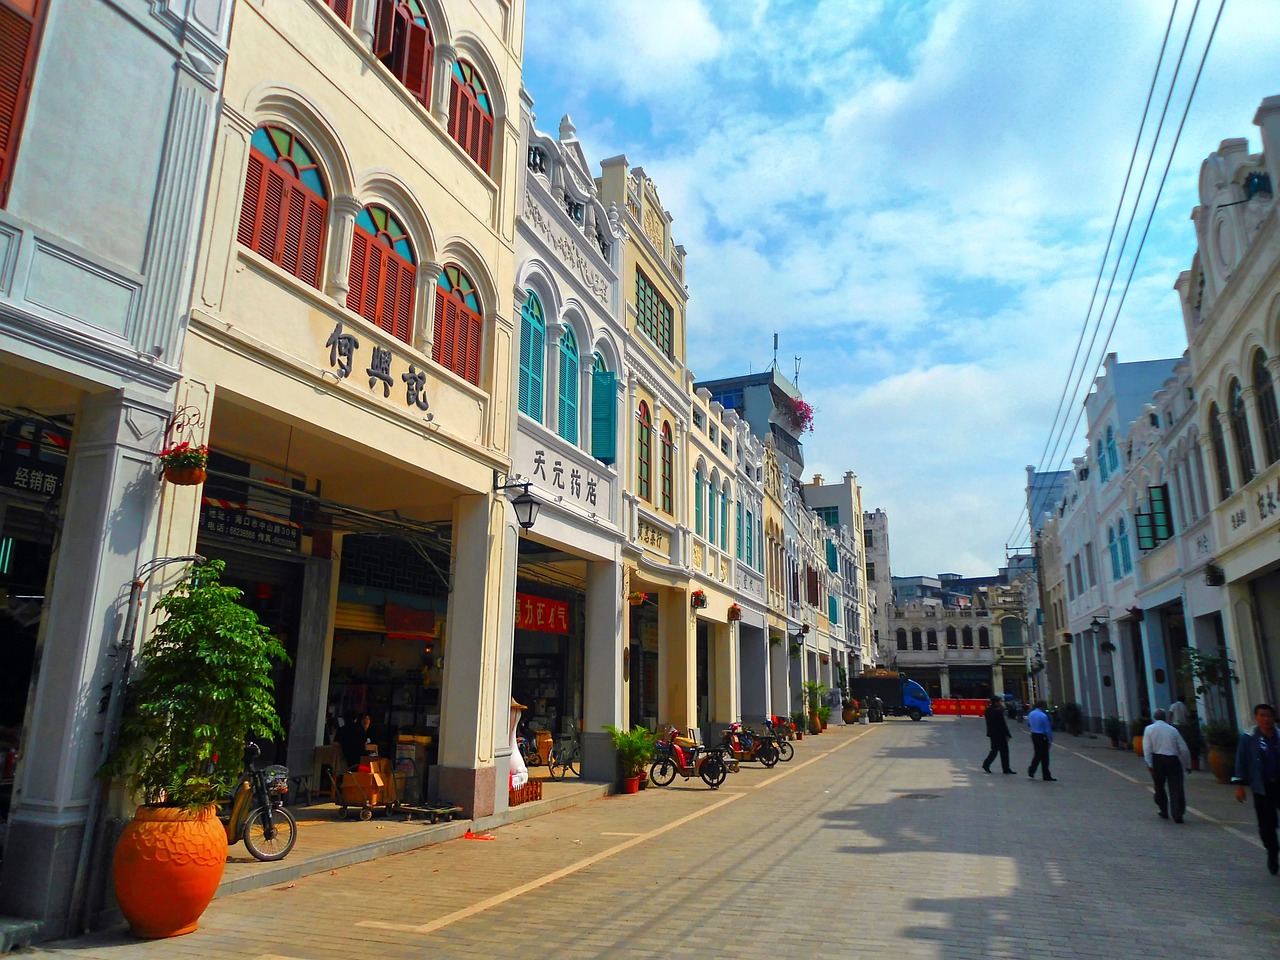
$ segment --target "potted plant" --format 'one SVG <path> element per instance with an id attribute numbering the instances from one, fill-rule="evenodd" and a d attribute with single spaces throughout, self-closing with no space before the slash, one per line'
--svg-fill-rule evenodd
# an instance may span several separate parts
<path id="1" fill-rule="evenodd" d="M 1121 741 L 1124 731 L 1123 721 L 1117 716 L 1109 716 L 1104 719 L 1104 732 L 1111 742 L 1112 747 L 1119 749 L 1121 746 Z"/>
<path id="2" fill-rule="evenodd" d="M 1082 730 L 1083 712 L 1079 704 L 1074 702 L 1069 702 L 1063 705 L 1061 713 L 1064 729 L 1073 736 L 1080 736 Z"/>
<path id="3" fill-rule="evenodd" d="M 1186 722 L 1175 726 L 1187 744 L 1191 759 L 1191 769 L 1194 771 L 1199 769 L 1199 761 L 1204 749 L 1204 743 L 1198 722 Z"/>
<path id="4" fill-rule="evenodd" d="M 824 704 L 818 707 L 817 712 L 820 728 L 823 732 L 827 729 L 832 709 L 829 705 Z"/>
<path id="5" fill-rule="evenodd" d="M 612 725 L 603 727 L 610 735 L 622 774 L 623 784 L 622 793 L 638 793 L 640 779 L 644 774 L 647 764 L 652 761 L 655 754 L 655 736 L 646 728 L 637 726 L 629 732 Z"/>
<path id="6" fill-rule="evenodd" d="M 796 740 L 802 740 L 807 724 L 807 718 L 805 712 L 802 710 L 791 713 L 791 721 L 794 731 Z"/>
<path id="7" fill-rule="evenodd" d="M 141 651 L 139 673 L 128 687 L 119 745 L 101 772 L 122 777 L 143 802 L 121 836 L 114 855 L 113 878 L 118 902 L 135 935 L 152 939 L 192 932 L 221 880 L 227 854 L 226 832 L 217 817 L 217 802 L 228 795 L 241 773 L 246 740 L 255 736 L 276 737 L 283 733 L 274 705 L 272 669 L 287 658 L 285 649 L 250 609 L 239 604 L 240 590 L 220 583 L 223 561 L 191 566 L 155 606 L 161 619 Z"/>
<path id="8" fill-rule="evenodd" d="M 176 485 L 197 485 L 203 483 L 207 476 L 207 467 L 209 451 L 206 445 L 192 445 L 188 440 L 165 447 L 158 455 L 158 459 L 162 466 L 164 476 L 167 481 Z"/>
<path id="9" fill-rule="evenodd" d="M 742 609 L 738 604 L 734 603 L 729 606 L 727 613 L 727 618 L 730 622 L 742 620 Z"/>
<path id="10" fill-rule="evenodd" d="M 1239 731 L 1231 724 L 1224 722 L 1209 722 L 1204 725 L 1203 739 L 1208 746 L 1208 760 L 1210 769 L 1219 783 L 1229 783 L 1234 769 L 1235 753 L 1240 737 Z"/>
<path id="11" fill-rule="evenodd" d="M 692 609 L 702 609 L 706 608 L 708 602 L 704 591 L 699 589 L 693 591 L 690 595 L 690 605 Z"/>
<path id="12" fill-rule="evenodd" d="M 627 597 L 629 605 L 634 606 L 641 606 L 647 598 L 647 594 L 640 592 L 631 592 Z"/>
<path id="13" fill-rule="evenodd" d="M 1153 723 L 1150 717 L 1140 717 L 1129 722 L 1129 733 L 1134 751 L 1139 756 L 1144 756 L 1143 745 L 1143 737 L 1146 727 Z"/>
<path id="14" fill-rule="evenodd" d="M 824 700 L 827 690 L 827 686 L 815 681 L 809 681 L 802 684 L 809 732 L 816 735 L 822 730 L 821 720 L 818 711 Z"/>

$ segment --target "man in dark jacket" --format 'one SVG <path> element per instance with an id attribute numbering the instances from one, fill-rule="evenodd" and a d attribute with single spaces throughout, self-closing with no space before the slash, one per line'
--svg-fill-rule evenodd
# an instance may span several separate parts
<path id="1" fill-rule="evenodd" d="M 1259 834 L 1266 851 L 1269 872 L 1273 875 L 1280 873 L 1280 843 L 1277 839 L 1278 820 L 1280 816 L 1280 737 L 1277 733 L 1275 708 L 1263 702 L 1254 708 L 1255 727 L 1240 736 L 1233 779 L 1236 785 L 1236 800 L 1244 803 L 1246 783 L 1252 791 Z"/>
<path id="2" fill-rule="evenodd" d="M 999 697 L 993 696 L 985 713 L 986 733 L 992 747 L 982 766 L 985 772 L 990 773 L 993 760 L 999 755 L 1002 765 L 1002 773 L 1011 774 L 1015 772 L 1010 765 L 1009 748 L 1010 733 Z"/>

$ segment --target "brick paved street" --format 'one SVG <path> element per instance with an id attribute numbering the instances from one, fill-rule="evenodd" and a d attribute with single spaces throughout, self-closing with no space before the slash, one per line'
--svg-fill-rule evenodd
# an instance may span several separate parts
<path id="1" fill-rule="evenodd" d="M 1052 757 L 1057 783 L 1028 782 L 1029 742 L 1022 727 L 1015 727 L 1014 776 L 986 775 L 978 766 L 987 749 L 980 720 L 938 719 L 842 729 L 798 743 L 795 760 L 769 771 L 747 767 L 716 793 L 683 781 L 631 797 L 611 797 L 497 830 L 492 841 L 460 840 L 214 901 L 195 935 L 148 944 L 115 934 L 49 946 L 32 954 L 92 960 L 243 957 L 258 960 L 344 960 L 357 957 L 820 957 L 937 958 L 1251 958 L 1273 955 L 1280 945 L 1275 906 L 1280 880 L 1268 876 L 1249 805 L 1241 806 L 1205 772 L 1191 775 L 1187 824 L 1158 820 L 1140 759 L 1097 740 L 1060 736 Z"/>

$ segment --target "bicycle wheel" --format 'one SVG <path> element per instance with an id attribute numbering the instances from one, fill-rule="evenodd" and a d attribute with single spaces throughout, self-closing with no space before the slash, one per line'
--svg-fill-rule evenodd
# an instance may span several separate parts
<path id="1" fill-rule="evenodd" d="M 655 761 L 652 765 L 649 772 L 650 779 L 655 786 L 668 786 L 674 780 L 676 773 L 676 766 L 670 757 Z"/>
<path id="2" fill-rule="evenodd" d="M 727 769 L 724 759 L 723 754 L 718 751 L 714 751 L 705 758 L 699 769 L 699 773 L 704 782 L 712 789 L 717 789 L 727 778 Z"/>
<path id="3" fill-rule="evenodd" d="M 580 777 L 580 767 L 581 761 L 580 752 L 580 748 L 575 744 L 568 753 L 565 762 L 565 769 L 575 777 Z"/>
<path id="4" fill-rule="evenodd" d="M 762 743 L 756 755 L 766 769 L 771 768 L 779 762 L 779 752 L 774 744 L 766 743 Z"/>
<path id="5" fill-rule="evenodd" d="M 271 810 L 271 825 L 274 829 L 274 834 L 270 839 L 266 835 L 266 825 L 261 808 L 254 809 L 246 819 L 241 838 L 249 852 L 258 860 L 268 862 L 281 860 L 292 850 L 297 838 L 296 823 L 289 811 L 280 806 Z"/>
<path id="6" fill-rule="evenodd" d="M 790 741 L 781 738 L 777 743 L 779 754 L 779 759 L 784 762 L 788 762 L 794 757 L 794 748 Z"/>
<path id="7" fill-rule="evenodd" d="M 557 751 L 554 749 L 549 753 L 548 760 L 548 771 L 551 778 L 558 781 L 562 780 L 568 768 L 567 764 L 561 760 Z"/>

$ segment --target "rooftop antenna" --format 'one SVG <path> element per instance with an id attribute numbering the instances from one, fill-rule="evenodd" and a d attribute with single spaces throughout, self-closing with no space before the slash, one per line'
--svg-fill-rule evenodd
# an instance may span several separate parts
<path id="1" fill-rule="evenodd" d="M 799 382 L 799 376 L 801 364 L 801 356 L 794 356 L 794 373 L 793 384 L 798 390 Z"/>
<path id="2" fill-rule="evenodd" d="M 777 366 L 777 358 L 779 343 L 779 334 L 775 331 L 773 335 L 773 360 L 771 365 L 771 369 L 776 370 Z"/>

